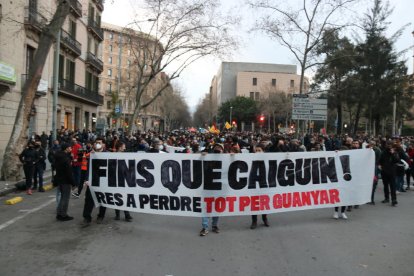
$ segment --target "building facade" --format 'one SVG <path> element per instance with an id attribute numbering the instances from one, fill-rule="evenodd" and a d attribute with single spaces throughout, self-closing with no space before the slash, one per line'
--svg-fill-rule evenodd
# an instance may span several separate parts
<path id="1" fill-rule="evenodd" d="M 99 94 L 99 76 L 103 69 L 103 64 L 100 58 L 101 54 L 101 43 L 103 39 L 103 32 L 100 26 L 102 12 L 104 8 L 102 0 L 68 0 L 72 10 L 67 17 L 61 30 L 59 52 L 59 66 L 57 71 L 58 83 L 57 128 L 76 129 L 93 129 L 97 118 L 99 106 L 103 105 L 103 96 Z M 56 9 L 56 0 L 17 0 L 2 2 L 0 9 L 0 60 L 0 156 L 3 156 L 4 149 L 10 136 L 21 97 L 21 92 L 33 61 L 42 31 L 53 15 Z M 45 63 L 32 111 L 28 134 L 34 132 L 39 133 L 43 131 L 48 132 L 52 130 L 53 88 L 53 71 L 55 44 L 51 48 Z"/>
<path id="2" fill-rule="evenodd" d="M 142 131 L 151 130 L 159 130 L 163 120 L 160 108 L 160 98 L 156 100 L 150 105 L 140 111 L 136 122 L 131 121 L 136 105 L 136 91 L 137 83 L 143 80 L 138 78 L 142 68 L 138 65 L 148 61 L 143 61 L 144 57 L 150 56 L 152 52 L 147 55 L 139 55 L 136 50 L 140 40 L 149 40 L 147 35 L 104 22 L 102 26 L 104 33 L 103 50 L 103 73 L 101 76 L 101 94 L 104 95 L 104 104 L 99 112 L 99 117 L 106 118 L 106 124 L 111 128 L 129 128 L 132 123 L 136 124 L 138 130 Z M 160 73 L 150 84 L 147 90 L 141 99 L 145 102 L 155 95 L 159 86 L 169 80 L 165 73 Z"/>
<path id="3" fill-rule="evenodd" d="M 267 64 L 261 63 L 222 62 L 217 74 L 212 81 L 210 90 L 212 93 L 212 97 L 216 99 L 214 102 L 216 104 L 215 109 L 223 103 L 238 96 L 249 97 L 255 100 L 268 97 L 269 93 L 280 92 L 291 94 L 299 92 L 300 77 L 297 73 L 297 69 L 296 65 Z M 309 88 L 309 82 L 306 77 L 304 83 L 304 91 L 307 92 Z"/>

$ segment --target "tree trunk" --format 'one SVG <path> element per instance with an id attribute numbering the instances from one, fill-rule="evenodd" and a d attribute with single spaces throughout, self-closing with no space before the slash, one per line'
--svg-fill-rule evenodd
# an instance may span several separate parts
<path id="1" fill-rule="evenodd" d="M 303 64 L 301 64 L 301 74 L 299 88 L 299 94 L 303 94 L 303 87 L 304 79 L 305 69 L 305 65 L 307 60 L 307 56 L 305 55 L 304 57 Z"/>
<path id="2" fill-rule="evenodd" d="M 337 103 L 337 135 L 341 135 L 342 133 L 342 105 L 341 103 Z"/>
<path id="3" fill-rule="evenodd" d="M 358 127 L 359 121 L 362 108 L 362 104 L 360 101 L 358 104 L 356 113 L 355 118 L 354 125 L 353 134 L 355 137 Z"/>
<path id="4" fill-rule="evenodd" d="M 18 156 L 22 151 L 26 145 L 28 140 L 27 132 L 31 115 L 32 107 L 34 103 L 35 95 L 37 88 L 41 78 L 46 59 L 53 43 L 66 18 L 70 11 L 70 6 L 69 1 L 59 1 L 56 11 L 51 21 L 43 30 L 40 36 L 39 44 L 34 57 L 33 66 L 29 70 L 28 78 L 23 88 L 19 105 L 16 115 L 11 135 L 5 150 L 1 172 L 3 180 L 16 180 L 21 179 L 20 174 L 21 165 Z"/>

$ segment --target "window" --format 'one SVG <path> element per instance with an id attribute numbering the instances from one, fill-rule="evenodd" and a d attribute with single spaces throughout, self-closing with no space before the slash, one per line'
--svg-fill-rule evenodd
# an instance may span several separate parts
<path id="1" fill-rule="evenodd" d="M 127 62 L 128 67 L 129 66 L 131 65 L 131 61 L 129 59 Z"/>
<path id="2" fill-rule="evenodd" d="M 250 99 L 253 99 L 254 100 L 255 93 L 254 92 L 250 92 Z"/>
<path id="3" fill-rule="evenodd" d="M 99 79 L 99 78 L 91 73 L 92 72 L 87 71 L 86 74 L 86 81 L 85 86 L 87 90 L 94 93 L 98 93 Z"/>
<path id="4" fill-rule="evenodd" d="M 28 76 L 30 68 L 32 65 L 34 58 L 35 50 L 36 49 L 32 47 L 28 45 L 27 44 L 26 59 L 26 73 Z"/>
<path id="5" fill-rule="evenodd" d="M 109 57 L 108 59 L 108 63 L 111 64 L 112 64 L 112 57 Z"/>
<path id="6" fill-rule="evenodd" d="M 59 71 L 58 75 L 59 79 L 60 80 L 64 79 L 64 73 L 65 63 L 65 59 L 63 55 L 59 55 Z"/>
<path id="7" fill-rule="evenodd" d="M 95 11 L 94 7 L 90 4 L 89 3 L 88 15 L 89 19 L 93 21 L 94 21 Z"/>
<path id="8" fill-rule="evenodd" d="M 294 80 L 290 80 L 290 88 L 294 88 Z"/>
<path id="9" fill-rule="evenodd" d="M 66 70 L 65 79 L 69 81 L 70 83 L 74 83 L 75 81 L 75 62 L 68 59 L 66 61 Z"/>
<path id="10" fill-rule="evenodd" d="M 129 80 L 131 77 L 131 75 L 129 71 L 127 77 Z"/>
<path id="11" fill-rule="evenodd" d="M 111 109 L 111 101 L 107 101 L 107 109 Z"/>
<path id="12" fill-rule="evenodd" d="M 131 50 L 127 50 L 127 55 L 130 56 L 131 54 Z"/>
<path id="13" fill-rule="evenodd" d="M 108 83 L 108 92 L 111 93 L 112 91 L 112 83 Z"/>
<path id="14" fill-rule="evenodd" d="M 253 85 L 256 86 L 257 84 L 257 78 L 253 78 Z"/>
<path id="15" fill-rule="evenodd" d="M 109 45 L 109 51 L 112 52 L 113 50 L 113 46 L 111 45 Z"/>
<path id="16" fill-rule="evenodd" d="M 108 76 L 112 76 L 112 69 L 108 69 Z"/>
<path id="17" fill-rule="evenodd" d="M 87 48 L 88 46 L 87 51 L 87 52 L 91 52 L 92 46 L 92 41 L 93 41 L 92 37 L 88 36 L 88 43 Z"/>
<path id="18" fill-rule="evenodd" d="M 109 33 L 109 39 L 112 40 L 113 40 L 113 36 L 114 38 L 113 33 Z"/>
<path id="19" fill-rule="evenodd" d="M 260 92 L 255 92 L 255 100 L 259 100 L 260 98 Z"/>
<path id="20" fill-rule="evenodd" d="M 272 86 L 276 86 L 276 79 L 272 79 Z"/>
<path id="21" fill-rule="evenodd" d="M 76 40 L 76 21 L 70 20 L 69 21 L 69 32 L 73 39 L 74 37 Z"/>

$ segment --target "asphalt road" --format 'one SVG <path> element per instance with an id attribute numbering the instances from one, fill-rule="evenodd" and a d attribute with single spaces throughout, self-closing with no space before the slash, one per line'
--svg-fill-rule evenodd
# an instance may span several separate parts
<path id="1" fill-rule="evenodd" d="M 162 216 L 133 213 L 134 222 L 114 221 L 114 211 L 108 209 L 104 224 L 93 223 L 89 228 L 80 228 L 83 199 L 71 199 L 69 214 L 75 216 L 75 220 L 68 222 L 56 222 L 55 214 L 54 190 L 44 193 L 36 193 L 30 197 L 23 194 L 24 202 L 9 207 L 3 203 L 6 198 L 1 198 L 0 211 L 0 275 L 127 275 L 315 275 L 414 275 L 414 191 L 398 195 L 399 206 L 394 208 L 378 202 L 383 198 L 381 188 L 377 193 L 377 206 L 365 205 L 348 213 L 349 220 L 333 220 L 333 209 L 324 209 L 276 214 L 269 216 L 270 228 L 260 225 L 256 230 L 250 230 L 250 217 L 222 217 L 219 222 L 221 233 L 210 233 L 203 238 L 198 235 L 201 228 L 201 219 L 194 218 Z"/>

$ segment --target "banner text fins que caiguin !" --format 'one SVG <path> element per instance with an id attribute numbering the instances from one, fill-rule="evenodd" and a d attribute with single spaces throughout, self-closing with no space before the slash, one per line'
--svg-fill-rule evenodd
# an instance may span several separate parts
<path id="1" fill-rule="evenodd" d="M 260 214 L 363 204 L 370 200 L 374 170 L 374 153 L 371 149 L 333 152 L 269 153 L 243 154 L 168 154 L 146 153 L 95 153 L 91 155 L 90 170 L 90 189 L 96 205 L 128 211 L 158 214 L 201 217 L 206 216 L 223 216 Z"/>

